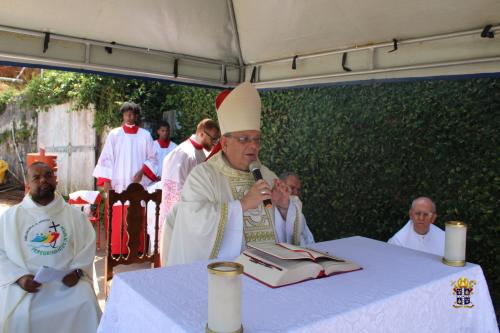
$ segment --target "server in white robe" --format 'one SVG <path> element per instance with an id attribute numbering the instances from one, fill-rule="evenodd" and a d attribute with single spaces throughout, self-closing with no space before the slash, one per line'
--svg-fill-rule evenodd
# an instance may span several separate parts
<path id="1" fill-rule="evenodd" d="M 154 148 L 156 152 L 157 156 L 158 164 L 157 173 L 158 179 L 161 179 L 161 175 L 163 162 L 166 156 L 171 152 L 177 147 L 176 143 L 170 140 L 170 127 L 169 123 L 165 121 L 161 121 L 158 125 L 157 133 L 158 139 L 154 141 Z"/>
<path id="2" fill-rule="evenodd" d="M 158 167 L 157 156 L 150 133 L 137 125 L 140 115 L 140 107 L 134 103 L 126 102 L 120 108 L 123 120 L 122 126 L 111 130 L 106 140 L 105 144 L 92 175 L 97 178 L 97 186 L 102 186 L 106 193 L 110 188 L 119 193 L 126 189 L 132 182 L 139 183 L 145 188 L 157 179 L 156 173 Z M 108 236 L 112 238 L 112 251 L 114 254 L 127 251 L 127 243 L 128 235 L 124 234 L 122 242 L 122 248 L 120 251 L 120 229 L 122 221 L 122 207 L 116 204 L 113 208 L 112 234 Z M 104 216 L 107 218 L 107 209 Z"/>
<path id="3" fill-rule="evenodd" d="M 196 132 L 183 142 L 167 156 L 163 162 L 161 182 L 162 194 L 162 202 L 160 208 L 160 232 L 162 231 L 165 218 L 172 208 L 180 199 L 180 194 L 183 186 L 188 175 L 195 166 L 203 162 L 206 158 L 205 151 L 211 151 L 214 146 L 219 142 L 220 136 L 220 130 L 218 124 L 212 120 L 207 118 L 200 121 L 197 125 Z"/>
<path id="4" fill-rule="evenodd" d="M 78 209 L 67 204 L 60 195 L 55 193 L 56 179 L 49 166 L 41 162 L 35 162 L 28 170 L 27 184 L 30 192 L 21 203 L 10 208 L 0 218 L 0 327 L 2 333 L 33 333 L 60 332 L 91 333 L 97 330 L 101 314 L 92 285 L 92 266 L 95 254 L 95 233 L 90 223 Z M 34 280 L 35 273 L 43 266 L 62 271 L 62 277 L 40 283 Z"/>
<path id="5" fill-rule="evenodd" d="M 277 217 L 285 221 L 284 225 L 290 226 L 286 231 L 286 239 L 295 244 L 300 244 L 300 238 L 303 228 L 300 200 L 295 196 L 290 196 L 290 189 L 274 173 L 264 166 L 260 168 L 263 179 L 256 181 L 249 171 L 250 163 L 257 161 L 260 147 L 260 122 L 261 106 L 259 94 L 251 84 L 247 82 L 242 84 L 226 95 L 217 111 L 218 119 L 222 134 L 221 143 L 222 150 L 206 162 L 195 167 L 190 173 L 182 190 L 181 199 L 168 216 L 162 237 L 162 255 L 163 265 L 183 264 L 211 258 L 236 258 L 249 242 L 277 242 L 278 238 L 275 228 Z M 272 201 L 272 207 L 264 207 L 263 202 L 266 198 Z"/>
<path id="6" fill-rule="evenodd" d="M 120 109 L 123 120 L 122 126 L 111 130 L 106 140 L 105 144 L 93 173 L 94 177 L 98 178 L 97 185 L 103 186 L 106 191 L 111 188 L 119 193 L 123 191 L 133 182 L 140 183 L 146 188 L 150 184 L 156 180 L 156 174 L 158 166 L 158 161 L 152 138 L 149 132 L 139 127 L 136 123 L 139 119 L 140 114 L 140 110 L 139 106 L 133 103 L 125 102 Z"/>
<path id="7" fill-rule="evenodd" d="M 403 228 L 396 233 L 393 237 L 388 240 L 388 243 L 442 256 L 444 255 L 445 239 L 445 232 L 433 224 L 436 220 L 437 216 L 436 207 L 433 201 L 427 197 L 420 197 L 413 200 L 409 213 L 410 219 Z"/>

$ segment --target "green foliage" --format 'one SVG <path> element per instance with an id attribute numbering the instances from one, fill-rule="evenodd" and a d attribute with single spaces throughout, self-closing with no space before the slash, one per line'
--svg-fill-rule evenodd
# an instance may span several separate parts
<path id="1" fill-rule="evenodd" d="M 12 88 L 11 89 L 7 89 L 2 91 L 0 91 L 0 115 L 6 110 L 7 104 L 14 100 L 16 96 L 20 93 L 18 91 Z"/>
<path id="2" fill-rule="evenodd" d="M 500 272 L 498 268 L 500 223 L 498 223 L 500 178 L 500 79 L 477 79 L 464 81 L 438 81 L 341 86 L 329 88 L 263 92 L 263 140 L 261 159 L 277 172 L 295 171 L 302 177 L 304 210 L 309 224 L 318 241 L 356 235 L 360 235 L 385 241 L 406 223 L 410 204 L 413 198 L 422 195 L 430 196 L 436 201 L 439 215 L 437 225 L 443 228 L 445 221 L 462 220 L 469 224 L 467 259 L 483 266 L 495 298 L 499 301 Z"/>
<path id="3" fill-rule="evenodd" d="M 27 106 L 34 107 L 40 110 L 47 110 L 50 106 L 70 101 L 75 111 L 90 107 L 95 108 L 96 112 L 94 126 L 99 133 L 107 126 L 116 128 L 121 122 L 121 116 L 118 111 L 122 103 L 126 101 L 132 101 L 141 105 L 143 119 L 154 123 L 161 120 L 162 112 L 173 107 L 172 100 L 168 98 L 171 93 L 176 91 L 178 87 L 154 81 L 133 80 L 108 76 L 63 72 L 46 70 L 42 77 L 38 77 L 30 81 L 24 91 L 24 102 Z"/>

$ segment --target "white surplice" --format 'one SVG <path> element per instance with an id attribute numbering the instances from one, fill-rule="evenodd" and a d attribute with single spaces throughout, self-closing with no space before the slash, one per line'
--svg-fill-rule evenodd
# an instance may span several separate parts
<path id="1" fill-rule="evenodd" d="M 162 167 L 162 175 L 161 179 L 162 187 L 162 201 L 160 207 L 160 229 L 162 230 L 166 215 L 170 212 L 173 206 L 180 200 L 182 188 L 188 175 L 195 166 L 203 162 L 207 158 L 203 149 L 197 142 L 195 133 L 191 137 L 180 144 L 164 159 Z"/>
<path id="2" fill-rule="evenodd" d="M 182 191 L 182 198 L 167 217 L 167 222 L 164 227 L 161 246 L 163 265 L 172 265 L 183 264 L 213 258 L 235 259 L 245 247 L 247 242 L 271 241 L 275 243 L 278 239 L 274 225 L 279 213 L 277 209 L 264 208 L 262 204 L 256 209 L 243 213 L 240 200 L 255 182 L 250 172 L 244 172 L 231 168 L 220 151 L 206 162 L 199 165 L 192 170 L 187 179 Z M 298 245 L 303 231 L 303 225 L 300 199 L 293 196 L 290 198 L 289 213 L 284 224 L 292 226 L 288 229 L 293 236 L 286 239 L 293 239 L 293 243 Z M 261 171 L 263 178 L 272 185 L 277 176 L 266 167 L 262 166 Z"/>
<path id="3" fill-rule="evenodd" d="M 125 133 L 123 127 L 119 127 L 112 130 L 107 137 L 105 144 L 93 173 L 93 177 L 111 180 L 112 189 L 119 193 L 125 190 L 132 181 L 135 174 L 144 167 L 150 171 L 146 174 L 151 174 L 155 177 L 158 165 L 156 153 L 153 144 L 152 138 L 149 132 L 141 128 L 134 134 Z M 141 183 L 145 188 L 154 180 L 144 175 L 142 178 Z"/>
<path id="4" fill-rule="evenodd" d="M 431 223 L 428 233 L 424 235 L 421 235 L 414 231 L 413 221 L 410 219 L 404 227 L 396 233 L 393 237 L 388 240 L 388 243 L 409 248 L 412 249 L 442 256 L 444 255 L 445 239 L 445 232 Z"/>
<path id="5" fill-rule="evenodd" d="M 154 140 L 154 148 L 157 154 L 158 165 L 157 174 L 158 177 L 161 177 L 162 171 L 163 162 L 166 156 L 171 152 L 177 147 L 177 144 L 172 141 L 168 141 L 170 142 L 166 148 L 162 148 L 158 140 Z"/>
<path id="6" fill-rule="evenodd" d="M 76 208 L 65 203 L 61 196 L 56 194 L 55 200 L 46 206 L 38 205 L 27 195 L 21 203 L 10 208 L 0 218 L 0 323 L 2 333 L 10 332 L 37 333 L 35 332 L 86 333 L 95 332 L 98 326 L 101 314 L 91 282 L 88 277 L 92 277 L 92 266 L 95 254 L 95 233 L 92 226 L 83 214 Z M 61 270 L 73 270 L 79 268 L 85 271 L 86 275 L 74 287 L 67 287 L 60 281 L 54 281 L 43 284 L 37 293 L 28 293 L 14 282 L 24 275 L 34 274 L 42 265 Z"/>

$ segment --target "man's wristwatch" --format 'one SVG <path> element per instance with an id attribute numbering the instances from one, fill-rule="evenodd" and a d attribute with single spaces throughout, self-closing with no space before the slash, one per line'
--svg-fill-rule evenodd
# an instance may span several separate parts
<path id="1" fill-rule="evenodd" d="M 83 277 L 84 275 L 84 271 L 80 269 L 76 269 L 74 272 L 77 278 L 79 279 Z"/>

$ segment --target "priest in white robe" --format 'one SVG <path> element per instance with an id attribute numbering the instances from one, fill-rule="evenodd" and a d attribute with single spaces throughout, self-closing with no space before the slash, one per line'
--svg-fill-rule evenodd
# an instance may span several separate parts
<path id="1" fill-rule="evenodd" d="M 301 202 L 296 196 L 290 196 L 290 189 L 274 173 L 262 165 L 260 170 L 264 179 L 256 181 L 249 171 L 250 163 L 257 161 L 260 147 L 260 124 L 261 104 L 258 91 L 247 81 L 226 95 L 217 112 L 222 135 L 221 142 L 222 150 L 206 162 L 199 165 L 191 171 L 182 190 L 181 199 L 168 216 L 162 237 L 162 255 L 163 265 L 183 264 L 211 258 L 231 259 L 237 257 L 249 242 L 270 242 L 285 241 L 299 245 L 304 225 L 301 216 Z M 272 207 L 264 207 L 263 202 L 267 199 L 272 201 Z M 278 232 L 276 228 L 279 218 L 283 221 Z M 282 234 L 281 240 L 278 234 Z"/>
<path id="2" fill-rule="evenodd" d="M 409 213 L 410 219 L 403 228 L 396 233 L 393 237 L 388 240 L 388 243 L 442 256 L 444 255 L 445 241 L 445 233 L 438 226 L 433 225 L 437 217 L 436 207 L 433 201 L 427 197 L 420 197 L 413 200 Z"/>
<path id="3" fill-rule="evenodd" d="M 55 193 L 56 179 L 49 166 L 41 162 L 35 162 L 28 170 L 27 184 L 29 191 L 21 203 L 10 208 L 0 218 L 0 327 L 2 333 L 38 333 L 54 332 L 91 333 L 97 330 L 101 314 L 92 285 L 92 266 L 95 254 L 95 232 L 87 219 L 78 209 L 67 204 L 60 195 Z M 34 279 L 35 274 L 43 265 L 61 271 L 63 279 L 55 279 L 41 283 Z"/>
<path id="4" fill-rule="evenodd" d="M 166 156 L 170 153 L 177 147 L 176 143 L 170 140 L 170 124 L 165 121 L 161 121 L 158 125 L 157 133 L 158 139 L 154 141 L 154 148 L 156 152 L 157 156 L 158 163 L 157 174 L 159 180 L 161 176 L 163 162 Z"/>
<path id="5" fill-rule="evenodd" d="M 167 156 L 163 162 L 161 182 L 162 194 L 162 202 L 160 208 L 160 234 L 162 231 L 166 215 L 170 212 L 172 208 L 180 199 L 180 193 L 188 175 L 195 166 L 203 162 L 206 158 L 205 151 L 211 151 L 214 146 L 219 142 L 220 136 L 220 130 L 218 124 L 207 117 L 197 124 L 196 132 L 183 142 Z"/>
<path id="6" fill-rule="evenodd" d="M 158 167 L 157 156 L 150 133 L 137 125 L 140 115 L 140 107 L 133 103 L 125 102 L 120 109 L 123 121 L 122 126 L 111 130 L 106 140 L 105 144 L 92 175 L 97 178 L 97 186 L 102 186 L 106 193 L 110 188 L 119 193 L 126 189 L 132 182 L 139 183 L 145 188 L 157 179 L 156 173 Z M 113 214 L 112 229 L 116 231 L 109 235 L 112 239 L 112 253 L 120 253 L 120 229 L 122 221 L 121 206 L 115 205 L 113 208 Z M 125 233 L 122 243 L 122 248 L 121 250 L 124 254 L 127 250 L 127 236 Z M 105 215 L 107 218 L 107 210 L 105 210 Z"/>

